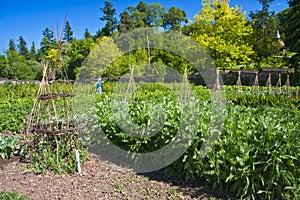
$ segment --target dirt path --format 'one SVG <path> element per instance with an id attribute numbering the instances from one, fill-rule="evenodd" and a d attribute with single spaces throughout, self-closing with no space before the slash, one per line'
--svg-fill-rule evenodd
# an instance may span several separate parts
<path id="1" fill-rule="evenodd" d="M 95 199 L 176 199 L 210 199 L 208 195 L 204 194 L 196 189 L 191 187 L 183 186 L 176 186 L 165 182 L 153 180 L 147 177 L 136 174 L 125 169 L 120 168 L 98 159 L 91 154 L 88 159 L 82 166 L 82 172 L 83 176 L 76 174 L 66 174 L 56 175 L 51 173 L 47 174 L 43 174 L 25 173 L 26 164 L 18 162 L 17 159 L 9 161 L 0 160 L 0 191 L 5 190 L 13 190 L 18 189 L 19 193 L 27 196 L 33 199 L 78 199 L 82 200 Z"/>

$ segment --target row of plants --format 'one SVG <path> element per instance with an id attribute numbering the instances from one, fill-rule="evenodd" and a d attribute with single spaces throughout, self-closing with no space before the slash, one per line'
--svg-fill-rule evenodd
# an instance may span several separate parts
<path id="1" fill-rule="evenodd" d="M 181 176 L 187 181 L 198 183 L 233 198 L 250 199 L 300 199 L 300 170 L 298 169 L 300 152 L 299 128 L 300 114 L 298 100 L 268 95 L 263 96 L 244 93 L 236 93 L 235 98 L 230 99 L 226 102 L 226 110 L 211 116 L 213 109 L 209 91 L 203 87 L 194 87 L 195 95 L 200 98 L 196 101 L 199 107 L 199 126 L 196 132 L 196 137 L 186 152 L 175 162 L 164 169 L 165 175 L 173 177 Z M 178 132 L 181 120 L 186 116 L 192 116 L 191 110 L 184 109 L 176 96 L 168 89 L 163 89 L 159 86 L 146 84 L 133 94 L 128 106 L 118 100 L 118 108 L 127 107 L 129 115 L 124 115 L 120 109 L 117 114 L 111 107 L 112 103 L 118 96 L 104 94 L 97 96 L 96 109 L 96 115 L 91 121 L 95 120 L 108 139 L 124 150 L 137 153 L 150 152 L 161 148 L 169 144 Z M 220 136 L 210 152 L 203 157 L 201 147 L 208 133 L 213 117 L 225 117 L 224 128 L 219 132 Z M 94 147 L 102 147 L 102 152 L 97 148 L 98 153 L 107 154 L 105 144 L 100 142 L 103 138 L 97 137 L 97 133 L 92 127 L 86 132 L 88 136 L 86 141 Z M 151 131 L 157 127 L 161 128 L 156 135 L 142 138 L 134 137 L 130 131 L 134 124 L 140 127 L 139 131 L 145 135 L 151 135 Z M 165 120 L 163 120 L 154 108 L 159 105 L 165 110 Z M 136 163 L 141 158 L 136 153 Z M 117 157 L 128 156 L 128 153 Z M 174 151 L 178 148 L 174 145 Z M 163 125 L 159 124 L 163 121 Z"/>
<path id="2" fill-rule="evenodd" d="M 34 102 L 34 98 L 30 97 L 16 97 L 12 98 L 8 97 L 6 98 L 0 98 L 0 133 L 7 132 L 16 133 L 20 133 L 25 126 L 26 124 L 26 116 L 30 114 Z"/>
<path id="3" fill-rule="evenodd" d="M 227 108 L 227 116 L 219 139 L 209 154 L 203 158 L 200 157 L 200 149 L 207 132 L 199 130 L 198 137 L 191 146 L 184 156 L 175 163 L 169 170 L 179 172 L 188 181 L 204 183 L 215 191 L 235 197 L 239 198 L 260 199 L 300 199 L 300 171 L 298 167 L 300 163 L 299 158 L 300 154 L 299 125 L 300 114 L 298 110 L 290 108 L 275 108 L 268 106 L 261 105 L 254 108 L 244 106 L 229 104 Z"/>
<path id="4" fill-rule="evenodd" d="M 26 124 L 26 115 L 30 114 L 39 86 L 35 84 L 10 84 L 6 85 L 0 85 L 0 133 L 9 132 L 20 133 Z M 298 98 L 289 98 L 289 96 L 284 94 L 276 94 L 265 92 L 263 92 L 269 88 L 261 87 L 261 92 L 253 91 L 253 87 L 246 87 L 224 86 L 226 93 L 226 99 L 233 102 L 234 104 L 251 106 L 255 106 L 259 104 L 274 106 L 288 106 L 292 104 L 299 108 L 300 102 Z M 210 99 L 210 92 L 205 86 L 192 86 L 193 93 L 199 100 L 206 100 Z M 114 92 L 115 82 L 104 82 L 103 90 L 106 94 Z M 151 90 L 157 90 L 157 86 L 152 86 L 156 84 L 150 84 L 144 83 L 144 87 L 145 91 L 151 92 Z M 87 85 L 80 86 L 76 85 L 75 93 L 80 93 L 86 89 Z M 159 90 L 151 94 L 160 95 Z M 177 84 L 173 83 L 168 86 L 172 87 Z M 294 87 L 292 89 L 296 91 L 300 88 Z M 244 92 L 237 92 L 240 88 Z M 92 85 L 87 87 L 93 87 Z"/>

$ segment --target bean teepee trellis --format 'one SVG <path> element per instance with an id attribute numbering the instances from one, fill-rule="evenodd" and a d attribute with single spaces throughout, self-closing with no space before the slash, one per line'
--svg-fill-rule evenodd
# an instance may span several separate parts
<path id="1" fill-rule="evenodd" d="M 27 158 L 31 161 L 35 159 L 42 162 L 46 160 L 47 156 L 51 157 L 55 160 L 57 165 L 64 165 L 64 162 L 71 162 L 74 155 L 74 151 L 78 146 L 78 137 L 76 124 L 73 115 L 73 99 L 74 95 L 72 92 L 72 84 L 68 79 L 65 67 L 61 65 L 61 50 L 63 27 L 58 39 L 56 35 L 56 57 L 50 62 L 47 60 L 42 60 L 41 63 L 43 74 L 42 80 L 30 115 L 30 119 L 27 125 L 26 133 L 28 145 L 28 148 L 26 153 Z M 46 158 L 39 158 L 38 156 L 43 156 Z M 40 153 L 44 151 L 44 155 Z"/>

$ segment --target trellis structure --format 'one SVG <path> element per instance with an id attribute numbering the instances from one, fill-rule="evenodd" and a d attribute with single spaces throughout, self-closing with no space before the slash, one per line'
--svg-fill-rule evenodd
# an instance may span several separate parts
<path id="1" fill-rule="evenodd" d="M 57 53 L 56 57 L 52 63 L 46 60 L 41 61 L 41 65 L 43 73 L 42 80 L 32 109 L 26 131 L 27 145 L 28 145 L 25 158 L 31 161 L 43 162 L 47 163 L 47 159 L 55 160 L 56 164 L 49 162 L 47 168 L 55 167 L 58 171 L 73 171 L 64 169 L 70 167 L 66 163 L 74 162 L 75 150 L 78 149 L 78 141 L 79 137 L 77 133 L 78 129 L 76 125 L 73 110 L 73 97 L 75 96 L 72 92 L 72 85 L 70 80 L 69 82 L 64 66 L 60 66 L 60 52 L 62 33 L 59 39 L 56 38 L 57 49 Z"/>
<path id="2" fill-rule="evenodd" d="M 255 76 L 251 89 L 252 92 L 263 92 L 259 90 L 261 89 L 265 92 L 270 93 L 277 93 L 287 95 L 291 97 L 294 96 L 299 97 L 299 89 L 297 89 L 292 91 L 292 89 L 290 85 L 290 75 L 286 73 L 286 77 L 285 84 L 283 81 L 285 78 L 283 75 L 284 72 L 293 72 L 293 69 L 265 69 L 261 71 L 251 70 L 233 70 L 229 73 L 237 73 L 238 75 L 237 80 L 235 84 L 237 87 L 237 92 L 241 92 L 242 80 L 242 74 L 250 75 L 251 74 L 255 74 Z M 259 76 L 263 76 L 263 80 L 266 80 L 265 87 L 260 87 L 259 80 Z M 276 87 L 273 87 L 272 80 L 274 81 L 272 74 L 277 78 L 276 76 L 278 76 L 278 81 L 277 79 Z M 248 79 L 249 81 L 249 77 L 248 75 Z"/>
<path id="3" fill-rule="evenodd" d="M 49 69 L 49 63 L 46 61 L 42 61 L 41 65 L 43 69 L 43 77 L 40 86 L 30 117 L 31 117 L 29 125 L 26 131 L 36 134 L 52 134 L 50 135 L 70 133 L 76 132 L 75 124 L 72 111 L 73 101 L 74 94 L 71 93 L 72 89 L 68 84 L 70 83 L 66 78 L 66 76 L 62 79 L 58 81 L 53 80 L 50 75 L 53 70 Z"/>

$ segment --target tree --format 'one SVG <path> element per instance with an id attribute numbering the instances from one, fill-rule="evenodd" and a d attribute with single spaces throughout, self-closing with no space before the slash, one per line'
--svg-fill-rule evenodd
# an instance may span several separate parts
<path id="1" fill-rule="evenodd" d="M 136 12 L 139 16 L 140 20 L 142 20 L 144 25 L 144 26 L 149 27 L 151 26 L 151 21 L 152 13 L 150 9 L 146 3 L 142 1 L 140 1 L 136 7 Z"/>
<path id="2" fill-rule="evenodd" d="M 9 43 L 9 50 L 8 48 L 9 51 L 16 50 L 16 46 L 12 38 L 11 40 L 10 38 Z"/>
<path id="3" fill-rule="evenodd" d="M 8 65 L 6 69 L 7 78 L 10 79 L 31 79 L 29 80 L 35 79 L 36 76 L 34 75 L 36 74 L 33 70 L 30 60 L 25 60 L 25 58 L 24 57 L 19 55 L 16 50 L 11 50 L 13 51 L 8 50 L 7 53 L 8 62 L 9 66 Z M 34 61 L 34 62 L 38 63 L 35 61 Z"/>
<path id="4" fill-rule="evenodd" d="M 43 34 L 43 38 L 40 45 L 41 46 L 40 49 L 41 53 L 45 55 L 50 49 L 55 47 L 54 33 L 48 28 L 47 28 L 41 33 Z"/>
<path id="5" fill-rule="evenodd" d="M 268 11 L 268 10 L 270 7 L 270 3 L 274 1 L 275 0 L 258 0 L 262 5 L 262 10 L 264 11 Z"/>
<path id="6" fill-rule="evenodd" d="M 164 17 L 166 13 L 166 9 L 165 6 L 160 5 L 162 4 L 156 3 L 151 3 L 153 4 L 149 4 L 149 8 L 150 8 L 152 14 L 150 16 L 150 22 L 152 26 L 157 27 L 161 27 L 163 24 L 163 17 Z"/>
<path id="7" fill-rule="evenodd" d="M 290 8 L 299 8 L 300 6 L 300 0 L 289 0 L 288 3 Z"/>
<path id="8" fill-rule="evenodd" d="M 207 52 L 213 59 L 218 68 L 225 70 L 226 69 L 231 69 L 241 62 L 247 62 L 251 61 L 251 56 L 254 52 L 250 43 L 250 37 L 253 31 L 252 27 L 246 18 L 246 14 L 240 10 L 242 8 L 235 7 L 233 8 L 229 6 L 229 0 L 203 0 L 202 5 L 203 7 L 198 14 L 195 15 L 193 24 L 191 24 L 191 35 Z"/>
<path id="9" fill-rule="evenodd" d="M 10 67 L 8 61 L 4 55 L 0 55 L 0 78 L 8 78 L 9 70 Z"/>
<path id="10" fill-rule="evenodd" d="M 90 38 L 78 40 L 74 40 L 70 43 L 64 43 L 61 48 L 61 56 L 62 64 L 66 67 L 67 71 L 67 75 L 69 79 L 75 80 L 78 72 L 83 62 L 89 54 L 94 45 L 94 41 L 92 37 L 88 37 Z"/>
<path id="11" fill-rule="evenodd" d="M 23 58 L 29 59 L 30 55 L 29 56 L 29 52 L 27 48 L 27 45 L 23 37 L 21 36 L 19 36 L 18 43 L 19 41 L 18 46 L 18 51 L 19 55 L 25 57 Z"/>
<path id="12" fill-rule="evenodd" d="M 82 79 L 89 79 L 103 77 L 108 77 L 112 75 L 112 73 L 116 73 L 116 68 L 113 67 L 112 64 L 113 61 L 121 56 L 122 56 L 122 52 L 114 42 L 112 38 L 104 36 L 105 37 L 98 38 L 97 40 L 97 44 L 89 54 L 82 66 L 79 70 L 79 77 Z"/>
<path id="13" fill-rule="evenodd" d="M 126 11 L 124 11 L 124 12 L 120 14 L 120 21 L 118 27 L 118 31 L 121 32 L 127 31 L 133 29 L 134 27 L 134 21 L 132 16 Z"/>
<path id="14" fill-rule="evenodd" d="M 186 13 L 182 10 L 173 6 L 172 6 L 164 16 L 163 21 L 163 27 L 167 30 L 180 30 L 181 25 L 183 22 L 187 23 L 188 21 L 186 17 Z"/>
<path id="15" fill-rule="evenodd" d="M 73 39 L 73 30 L 72 32 L 71 27 L 69 21 L 67 21 L 64 28 L 64 32 L 63 30 L 64 34 L 63 41 L 67 42 L 71 42 Z"/>
<path id="16" fill-rule="evenodd" d="M 134 28 L 150 27 L 152 26 L 152 22 L 151 20 L 153 16 L 153 14 L 150 8 L 145 2 L 141 1 L 140 1 L 137 6 L 131 6 L 126 9 L 126 10 L 132 18 L 129 20 L 132 20 L 134 25 Z"/>
<path id="17" fill-rule="evenodd" d="M 47 37 L 51 43 L 55 43 L 54 34 L 54 32 L 47 27 L 44 31 L 42 31 L 43 36 Z"/>
<path id="18" fill-rule="evenodd" d="M 103 13 L 104 14 L 103 17 L 100 18 L 101 21 L 106 21 L 106 23 L 105 25 L 98 34 L 98 36 L 111 36 L 115 29 L 116 29 L 117 21 L 116 16 L 115 18 L 116 13 L 116 9 L 114 7 L 113 9 L 113 4 L 109 0 L 105 0 L 104 4 L 105 4 L 104 8 L 100 8 L 100 9 Z"/>
<path id="19" fill-rule="evenodd" d="M 300 7 L 300 0 L 290 0 L 289 2 L 288 0 L 289 7 L 278 14 L 280 20 L 280 24 L 282 28 L 283 33 L 285 42 L 290 51 L 296 52 L 300 53 L 300 11 L 299 13 Z"/>
<path id="20" fill-rule="evenodd" d="M 87 39 L 91 37 L 92 37 L 90 33 L 86 27 L 84 34 L 84 38 Z"/>
<path id="21" fill-rule="evenodd" d="M 30 49 L 30 58 L 32 59 L 36 59 L 36 55 L 37 51 L 36 53 L 35 43 L 33 42 L 32 41 L 32 45 Z"/>
<path id="22" fill-rule="evenodd" d="M 276 31 L 279 30 L 279 23 L 275 16 L 274 12 L 270 12 L 267 10 L 262 10 L 255 13 L 250 13 L 251 20 L 253 29 L 253 40 L 252 40 L 254 45 L 253 49 L 255 50 L 255 59 L 258 64 L 264 59 L 269 58 L 274 55 L 277 55 L 279 52 L 280 46 L 276 38 Z"/>

